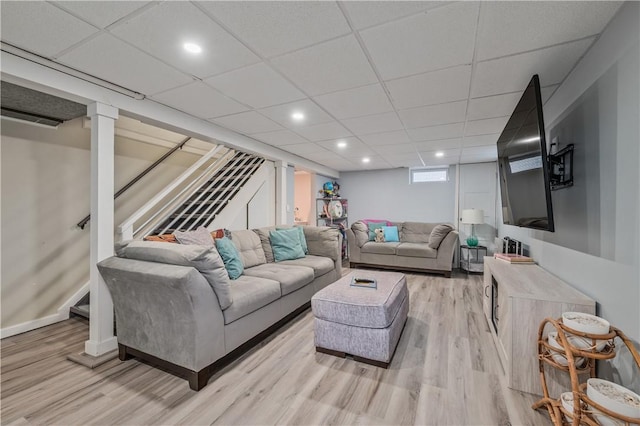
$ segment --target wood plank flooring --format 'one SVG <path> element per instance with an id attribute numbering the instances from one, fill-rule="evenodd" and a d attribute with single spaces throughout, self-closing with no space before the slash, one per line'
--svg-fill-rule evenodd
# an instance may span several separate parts
<path id="1" fill-rule="evenodd" d="M 122 362 L 116 359 L 92 370 L 65 360 L 67 354 L 81 352 L 88 337 L 88 325 L 84 320 L 72 319 L 1 341 L 1 398 L 0 423 L 4 425 L 125 425 L 285 424 L 476 425 L 550 425 L 547 415 L 530 409 L 537 397 L 508 389 L 482 312 L 481 299 L 482 277 L 454 273 L 451 279 L 421 274 L 407 274 L 411 300 L 409 318 L 392 362 L 387 370 L 354 361 L 314 352 L 312 312 L 306 311 L 264 342 L 211 378 L 208 385 L 200 392 L 191 391 L 186 381 L 134 360 Z"/>

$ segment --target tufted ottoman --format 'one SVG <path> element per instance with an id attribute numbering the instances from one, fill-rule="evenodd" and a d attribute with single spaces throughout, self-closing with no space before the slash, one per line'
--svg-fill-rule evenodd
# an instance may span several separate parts
<path id="1" fill-rule="evenodd" d="M 315 345 L 317 351 L 343 357 L 347 354 L 354 356 L 355 360 L 387 368 L 395 351 L 408 315 L 409 305 L 409 296 L 404 274 L 392 272 L 366 271 L 354 271 L 316 293 L 311 300 L 312 309 L 315 319 Z M 375 278 L 377 282 L 377 289 L 356 287 L 350 285 L 353 277 Z"/>

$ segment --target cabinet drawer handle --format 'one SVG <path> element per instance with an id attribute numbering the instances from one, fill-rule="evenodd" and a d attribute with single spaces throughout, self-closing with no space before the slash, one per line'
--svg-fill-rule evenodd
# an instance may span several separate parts
<path id="1" fill-rule="evenodd" d="M 485 286 L 484 291 L 484 293 L 485 297 L 489 297 L 489 295 L 487 293 L 488 288 L 489 290 L 489 286 Z"/>

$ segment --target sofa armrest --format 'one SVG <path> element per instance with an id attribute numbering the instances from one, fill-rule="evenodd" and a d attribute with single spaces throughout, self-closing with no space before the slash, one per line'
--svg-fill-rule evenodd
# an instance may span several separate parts
<path id="1" fill-rule="evenodd" d="M 308 249 L 308 253 L 312 255 L 327 257 L 333 260 L 336 268 L 340 273 L 342 264 L 342 242 L 343 238 L 341 233 L 337 228 L 327 227 L 305 226 L 303 228 Z"/>
<path id="2" fill-rule="evenodd" d="M 116 257 L 111 257 L 99 263 L 98 268 L 106 283 L 114 303 L 118 342 L 124 345 L 194 371 L 199 371 L 225 355 L 224 330 L 224 319 L 217 297 L 206 280 L 195 268 Z"/>
<path id="3" fill-rule="evenodd" d="M 346 232 L 348 243 L 348 248 L 349 258 L 350 262 L 356 263 L 360 261 L 361 257 L 361 248 L 358 244 L 355 234 L 352 229 L 348 228 Z"/>
<path id="4" fill-rule="evenodd" d="M 443 240 L 438 248 L 436 261 L 438 268 L 447 271 L 451 271 L 456 248 L 458 247 L 458 232 L 452 229 Z"/>

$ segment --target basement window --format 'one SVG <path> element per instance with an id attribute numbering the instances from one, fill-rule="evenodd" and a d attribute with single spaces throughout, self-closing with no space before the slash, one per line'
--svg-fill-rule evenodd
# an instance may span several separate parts
<path id="1" fill-rule="evenodd" d="M 418 183 L 441 182 L 447 182 L 449 179 L 449 167 L 440 167 L 436 168 L 414 168 L 410 169 L 410 184 Z"/>

